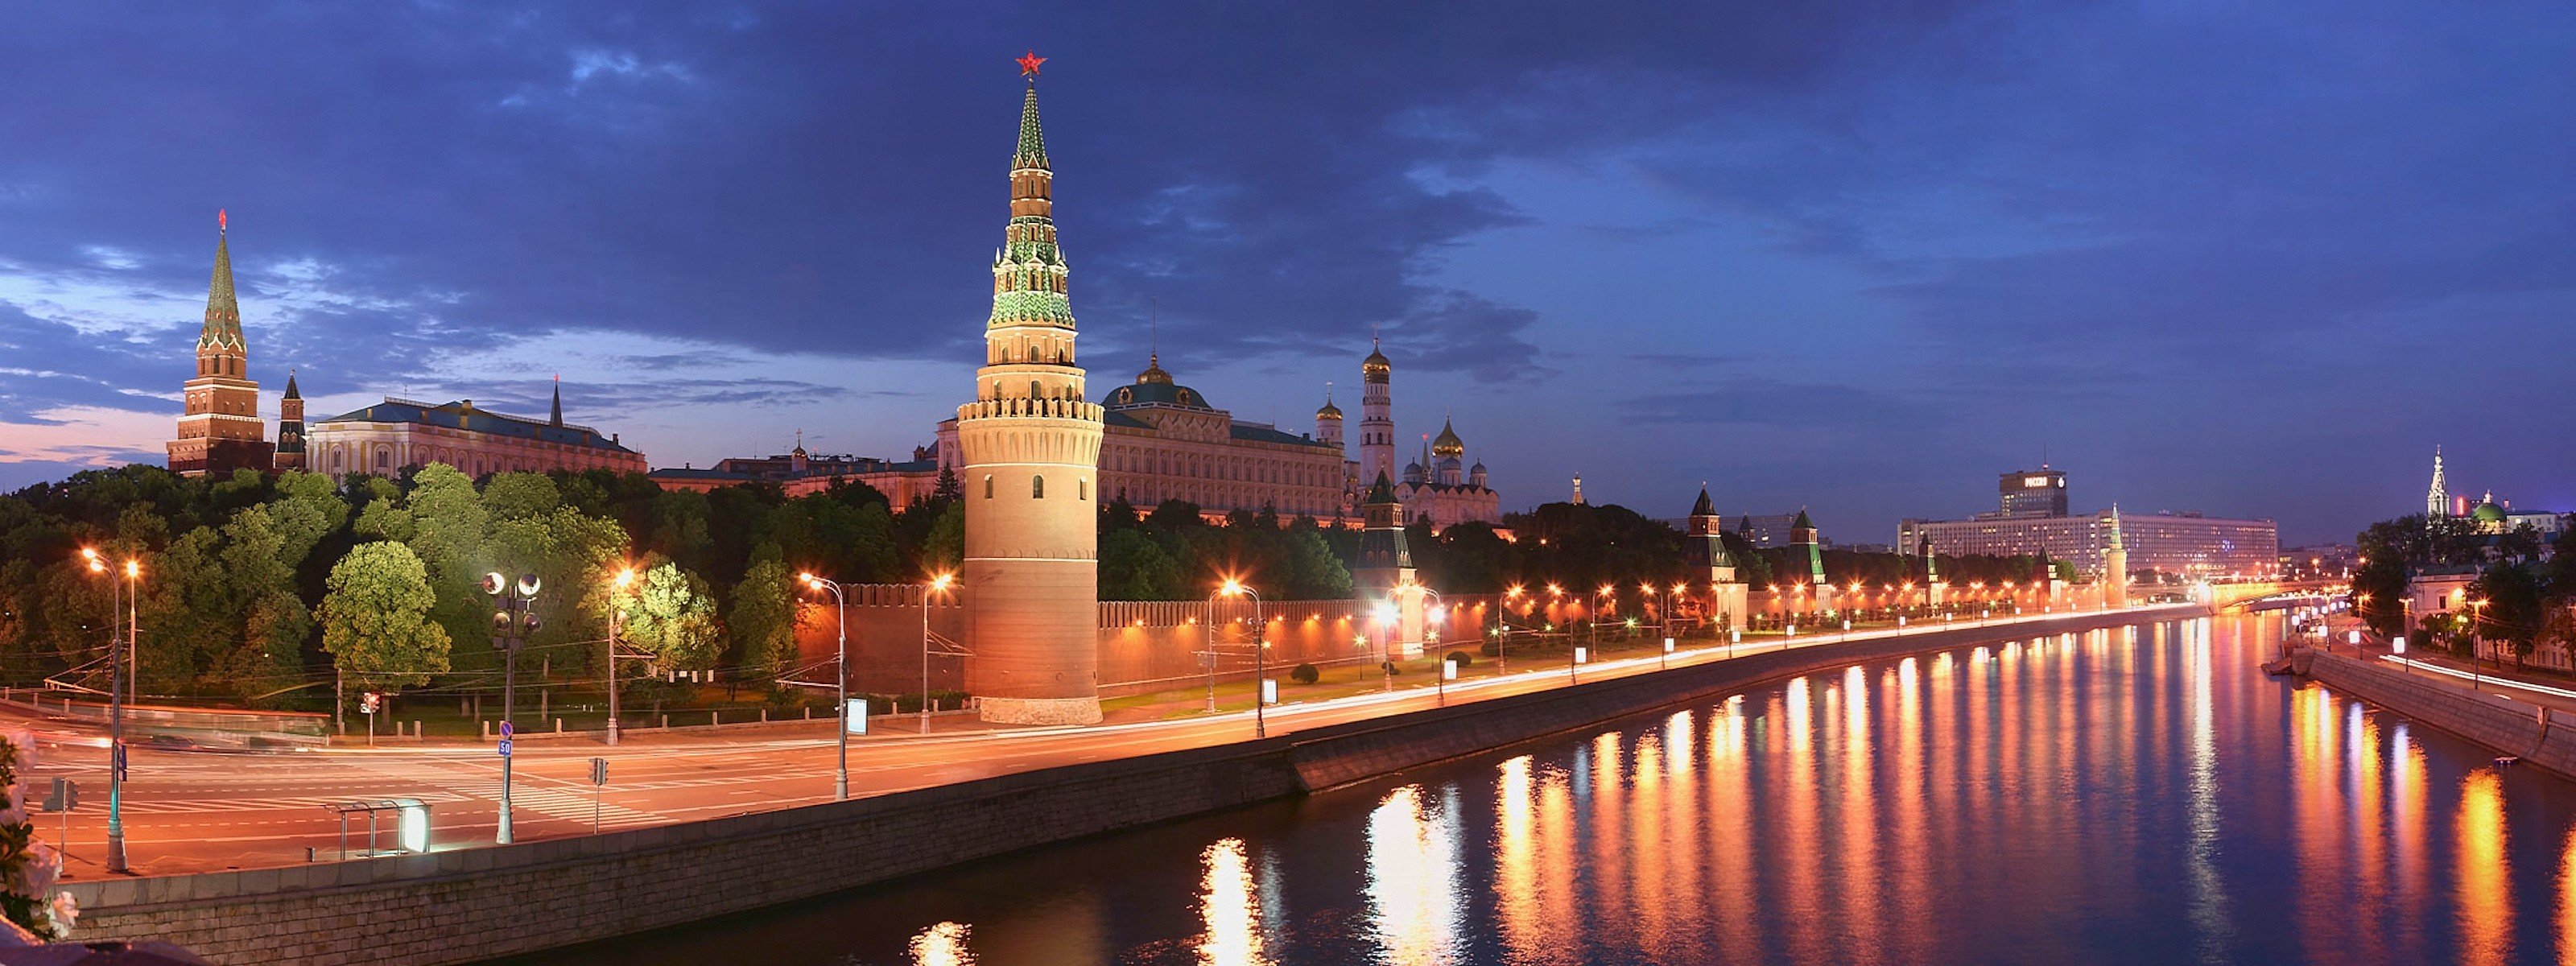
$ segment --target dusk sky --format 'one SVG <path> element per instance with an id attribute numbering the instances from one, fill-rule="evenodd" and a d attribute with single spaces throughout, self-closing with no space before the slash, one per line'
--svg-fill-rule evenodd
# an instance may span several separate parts
<path id="1" fill-rule="evenodd" d="M 1373 327 L 1391 355 L 1401 439 L 1455 425 L 1512 510 L 1563 498 L 1578 472 L 1591 499 L 1679 517 L 1704 479 L 1727 515 L 1811 508 L 1829 538 L 1886 544 L 1901 516 L 1949 518 L 1993 508 L 1996 473 L 2049 461 L 2070 472 L 2074 506 L 2278 518 L 2284 545 L 2347 539 L 2364 523 L 2419 510 L 2436 443 L 2449 455 L 2452 492 L 2492 491 L 2523 509 L 2576 510 L 2576 375 L 2565 340 L 2576 301 L 2576 6 L 2288 1 L 2256 4 L 1974 3 L 1040 5 L 324 5 L 20 6 L 0 39 L 0 490 L 126 461 L 164 461 L 224 208 L 264 416 L 294 367 L 316 418 L 392 395 L 543 414 L 550 375 L 561 374 L 568 419 L 618 433 L 659 467 L 809 448 L 904 459 L 972 389 L 1022 87 L 1013 58 L 1035 47 L 1063 240 L 1094 398 L 1143 368 L 1156 306 L 1163 364 L 1238 417 L 1307 432 L 1328 380 L 1351 411 Z"/>

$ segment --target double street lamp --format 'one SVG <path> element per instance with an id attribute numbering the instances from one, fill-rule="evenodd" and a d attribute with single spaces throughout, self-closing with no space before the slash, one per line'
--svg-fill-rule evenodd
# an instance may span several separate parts
<path id="1" fill-rule="evenodd" d="M 512 804 L 513 770 L 512 739 L 515 721 L 515 656 L 529 638 L 540 629 L 540 619 L 534 610 L 534 603 L 542 587 L 541 579 L 534 573 L 521 573 L 514 582 L 498 571 L 486 573 L 482 582 L 483 591 L 495 601 L 492 617 L 493 645 L 503 652 L 505 676 L 504 711 L 500 751 L 504 765 L 496 843 L 505 845 L 514 842 Z"/>
<path id="2" fill-rule="evenodd" d="M 127 750 L 122 740 L 122 706 L 128 682 L 127 667 L 137 652 L 139 637 L 139 608 L 138 597 L 139 562 L 131 558 L 124 562 L 122 569 L 127 638 L 122 649 L 115 640 L 115 621 L 117 605 L 117 587 L 106 560 L 93 548 L 82 548 L 81 553 L 92 573 L 110 576 L 111 598 L 109 653 L 110 790 L 107 838 L 107 871 L 114 873 L 128 872 L 121 814 L 121 785 L 127 771 Z"/>

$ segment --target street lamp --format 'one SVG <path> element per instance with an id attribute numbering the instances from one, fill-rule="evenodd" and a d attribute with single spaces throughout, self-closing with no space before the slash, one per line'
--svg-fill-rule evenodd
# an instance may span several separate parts
<path id="1" fill-rule="evenodd" d="M 113 575 L 108 576 L 111 589 L 111 608 L 109 628 L 110 740 L 110 790 L 108 824 L 107 869 L 115 874 L 128 871 L 121 813 L 121 784 L 127 770 L 127 751 L 122 741 L 122 706 L 126 681 L 123 655 L 133 651 L 139 638 L 139 607 L 136 601 L 139 563 L 130 557 L 123 566 L 127 629 L 126 647 L 121 652 L 115 639 L 117 588 Z M 109 575 L 108 564 L 94 548 L 83 548 L 81 553 L 93 573 Z"/>
<path id="2" fill-rule="evenodd" d="M 1228 577 L 1219 588 L 1216 594 L 1227 597 L 1249 596 L 1254 600 L 1256 625 L 1254 645 L 1256 670 L 1255 699 L 1256 738 L 1266 737 L 1265 709 L 1267 698 L 1264 692 L 1268 685 L 1266 674 L 1266 620 L 1262 613 L 1262 600 L 1256 591 L 1232 577 Z M 1214 660 L 1211 647 L 1211 667 Z"/>
<path id="3" fill-rule="evenodd" d="M 836 767 L 835 800 L 846 800 L 848 796 L 848 737 L 850 729 L 847 689 L 846 644 L 846 608 L 843 584 L 800 572 L 799 577 L 810 589 L 829 590 L 836 602 L 837 656 L 836 660 L 837 726 L 838 759 Z"/>
<path id="4" fill-rule="evenodd" d="M 522 573 L 515 582 L 496 571 L 485 574 L 481 588 L 497 601 L 492 616 L 493 644 L 504 653 L 505 691 L 500 753 L 504 765 L 496 844 L 510 844 L 514 841 L 512 803 L 513 773 L 512 736 L 514 732 L 515 656 L 527 639 L 539 629 L 540 620 L 533 610 L 533 603 L 543 584 L 535 573 Z"/>
<path id="5" fill-rule="evenodd" d="M 617 668 L 619 623 L 621 608 L 619 601 L 620 592 L 635 580 L 636 575 L 632 568 L 624 568 L 611 580 L 608 646 L 606 672 L 608 696 L 608 718 L 605 743 L 614 747 L 620 743 L 619 694 Z"/>
<path id="6" fill-rule="evenodd" d="M 937 594 L 947 592 L 953 583 L 955 575 L 951 573 L 939 573 L 927 582 L 923 596 L 922 623 L 921 703 L 918 709 L 920 733 L 927 734 L 929 729 L 928 712 L 930 697 L 930 610 L 932 597 Z"/>
<path id="7" fill-rule="evenodd" d="M 1381 658 L 1383 685 L 1382 690 L 1391 692 L 1394 669 L 1391 651 L 1393 634 L 1397 633 L 1398 607 L 1390 599 L 1379 602 L 1374 611 L 1375 622 L 1380 629 Z"/>

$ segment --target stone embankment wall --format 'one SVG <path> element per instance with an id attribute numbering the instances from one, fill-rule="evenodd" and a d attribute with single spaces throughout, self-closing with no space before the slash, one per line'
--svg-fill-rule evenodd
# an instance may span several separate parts
<path id="1" fill-rule="evenodd" d="M 1305 731 L 1259 741 L 1066 766 L 856 800 L 602 835 L 287 868 L 76 883 L 84 938 L 158 938 L 181 943 L 221 963 L 462 963 L 610 937 L 833 892 L 1021 849 L 1355 783 L 1728 694 L 1769 680 L 1910 653 L 2201 614 L 2195 607 L 2112 614 L 2097 612 L 2001 627 L 1953 629 L 1801 648 Z"/>
<path id="2" fill-rule="evenodd" d="M 2496 691 L 2472 689 L 2467 683 L 2441 675 L 2411 673 L 2391 663 L 2310 649 L 2300 652 L 2293 661 L 2306 663 L 2301 672 L 2332 689 L 2466 739 L 2500 753 L 2519 756 L 2522 762 L 2576 780 L 2576 715 L 2545 708 Z"/>

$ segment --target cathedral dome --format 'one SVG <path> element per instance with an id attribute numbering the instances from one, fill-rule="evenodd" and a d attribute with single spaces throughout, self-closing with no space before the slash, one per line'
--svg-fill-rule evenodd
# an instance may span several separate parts
<path id="1" fill-rule="evenodd" d="M 1463 443 L 1446 420 L 1444 420 L 1444 428 L 1432 443 L 1432 451 L 1436 456 L 1449 457 L 1457 457 L 1463 455 L 1464 451 Z"/>
<path id="2" fill-rule="evenodd" d="M 2507 518 L 2506 512 L 2499 506 L 2492 502 L 2483 502 L 2472 508 L 2469 518 L 2478 523 L 2504 523 Z"/>
<path id="3" fill-rule="evenodd" d="M 1339 420 L 1344 418 L 1341 410 L 1328 400 L 1325 404 L 1316 411 L 1316 418 L 1321 419 Z"/>
<path id="4" fill-rule="evenodd" d="M 1378 348 L 1373 338 L 1372 351 L 1363 361 L 1363 373 L 1368 382 L 1387 382 L 1391 373 L 1391 362 Z"/>

